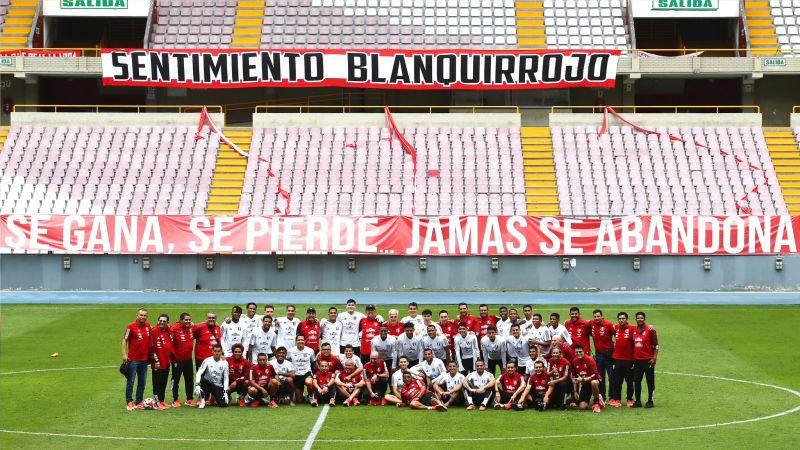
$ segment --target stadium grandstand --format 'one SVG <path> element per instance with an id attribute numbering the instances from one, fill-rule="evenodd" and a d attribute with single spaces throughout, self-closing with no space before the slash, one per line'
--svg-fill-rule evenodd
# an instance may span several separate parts
<path id="1" fill-rule="evenodd" d="M 293 448 L 506 448 L 510 446 L 672 448 L 793 448 L 800 423 L 798 364 L 785 353 L 800 318 L 800 0 L 0 0 L 0 449 L 273 444 Z"/>

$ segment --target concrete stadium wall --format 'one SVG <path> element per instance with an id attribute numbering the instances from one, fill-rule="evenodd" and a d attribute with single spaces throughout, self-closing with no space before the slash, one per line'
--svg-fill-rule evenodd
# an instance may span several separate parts
<path id="1" fill-rule="evenodd" d="M 163 112 L 125 113 L 106 112 L 102 111 L 98 113 L 76 112 L 15 112 L 11 114 L 11 126 L 29 125 L 52 126 L 91 126 L 95 125 L 116 126 L 197 126 L 199 119 L 199 112 L 185 113 Z M 211 113 L 212 119 L 219 125 L 224 124 L 224 114 Z"/>
<path id="2" fill-rule="evenodd" d="M 253 127 L 262 127 L 294 126 L 299 127 L 328 127 L 347 126 L 352 127 L 367 126 L 386 127 L 386 120 L 383 113 L 313 113 L 261 113 L 253 115 Z M 516 113 L 488 110 L 475 113 L 433 113 L 435 114 L 393 112 L 392 116 L 399 127 L 434 127 L 449 126 L 472 127 L 520 127 L 520 115 Z"/>
<path id="3" fill-rule="evenodd" d="M 714 256 L 710 272 L 702 269 L 702 256 L 641 256 L 641 270 L 633 272 L 631 256 L 578 257 L 574 268 L 563 272 L 560 257 L 501 257 L 499 270 L 490 270 L 490 257 L 427 257 L 427 270 L 420 271 L 416 257 L 356 256 L 356 271 L 347 270 L 346 256 L 309 256 L 285 255 L 285 270 L 276 270 L 275 256 L 215 255 L 213 270 L 206 270 L 205 255 L 184 256 L 170 255 L 151 256 L 151 270 L 142 270 L 140 256 L 124 255 L 72 255 L 70 271 L 63 270 L 62 255 L 12 255 L 0 256 L 0 289 L 9 290 L 261 290 L 353 290 L 357 291 L 412 290 L 688 290 L 696 291 L 775 290 L 800 290 L 800 255 L 784 256 L 784 270 L 775 271 L 775 256 Z"/>

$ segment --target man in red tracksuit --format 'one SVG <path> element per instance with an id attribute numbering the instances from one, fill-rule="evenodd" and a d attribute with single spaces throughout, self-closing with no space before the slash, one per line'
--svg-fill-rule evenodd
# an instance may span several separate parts
<path id="1" fill-rule="evenodd" d="M 649 408 L 654 407 L 653 398 L 655 387 L 654 373 L 658 355 L 659 344 L 655 328 L 649 325 L 645 322 L 646 316 L 644 312 L 636 312 L 636 324 L 633 328 L 633 333 L 634 351 L 633 356 L 634 364 L 633 368 L 634 376 L 634 387 L 635 401 L 632 407 L 641 407 L 641 390 L 643 378 L 646 378 L 648 389 L 648 399 L 644 407 Z"/>
<path id="2" fill-rule="evenodd" d="M 165 402 L 166 388 L 169 376 L 170 368 L 174 360 L 174 350 L 169 327 L 169 316 L 165 314 L 161 314 L 158 318 L 157 326 L 152 328 L 151 339 L 154 353 L 151 370 L 152 369 L 153 394 L 157 404 L 157 409 L 165 409 L 170 406 Z"/>
<path id="3" fill-rule="evenodd" d="M 194 340 L 192 332 L 192 321 L 191 317 L 188 313 L 184 312 L 180 316 L 180 320 L 170 328 L 170 333 L 173 345 L 174 353 L 174 360 L 172 364 L 172 392 L 173 400 L 172 407 L 181 407 L 178 397 L 179 384 L 183 377 L 186 399 L 186 406 L 196 406 L 193 397 L 193 390 L 194 382 L 192 356 L 194 344 Z"/>
<path id="4" fill-rule="evenodd" d="M 198 369 L 205 359 L 213 355 L 213 346 L 221 342 L 221 330 L 217 323 L 217 315 L 213 312 L 209 312 L 204 323 L 197 324 L 192 327 L 192 334 L 195 341 L 195 365 Z"/>

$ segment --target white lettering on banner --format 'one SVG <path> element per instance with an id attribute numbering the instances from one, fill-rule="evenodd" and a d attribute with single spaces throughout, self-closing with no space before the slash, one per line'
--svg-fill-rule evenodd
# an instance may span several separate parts
<path id="1" fill-rule="evenodd" d="M 190 221 L 189 227 L 192 234 L 199 239 L 199 243 L 193 240 L 188 242 L 189 249 L 194 252 L 198 253 L 202 253 L 206 252 L 211 244 L 211 240 L 202 229 L 209 229 L 211 225 L 209 218 L 205 216 L 200 216 L 198 217 L 193 217 Z"/>
<path id="2" fill-rule="evenodd" d="M 103 85 L 184 87 L 191 88 L 228 88 L 266 86 L 285 87 L 348 87 L 394 89 L 542 89 L 584 87 L 614 88 L 620 50 L 424 50 L 402 51 L 385 49 L 365 51 L 340 49 L 308 50 L 179 50 L 107 49 L 101 54 Z"/>
<path id="3" fill-rule="evenodd" d="M 580 219 L 560 217 L 493 216 L 453 217 L 350 217 L 256 216 L 252 217 L 208 216 L 162 216 L 0 215 L 0 253 L 24 251 L 44 251 L 82 253 L 163 253 L 166 245 L 170 253 L 185 254 L 221 253 L 267 254 L 273 252 L 289 252 L 303 254 L 324 254 L 330 252 L 354 254 L 413 255 L 528 255 L 719 254 L 737 255 L 746 254 L 797 254 L 796 229 L 800 229 L 800 217 L 780 216 L 636 216 L 598 219 Z"/>

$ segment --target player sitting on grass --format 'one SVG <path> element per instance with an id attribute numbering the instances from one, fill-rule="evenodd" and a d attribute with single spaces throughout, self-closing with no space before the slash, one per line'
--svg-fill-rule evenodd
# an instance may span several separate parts
<path id="1" fill-rule="evenodd" d="M 530 376 L 526 387 L 519 400 L 520 405 L 526 401 L 529 406 L 541 412 L 545 410 L 553 392 L 553 387 L 549 382 L 549 375 L 546 370 L 545 363 L 537 360 L 534 364 L 534 371 Z"/>
<path id="2" fill-rule="evenodd" d="M 289 404 L 290 406 L 294 406 L 292 399 L 294 392 L 294 379 L 296 370 L 292 362 L 286 359 L 287 351 L 286 347 L 279 347 L 276 351 L 276 356 L 270 362 L 276 372 L 277 378 L 277 384 L 276 395 L 279 403 Z"/>
<path id="3" fill-rule="evenodd" d="M 346 407 L 359 405 L 359 396 L 365 384 L 360 374 L 356 373 L 355 363 L 351 360 L 347 360 L 344 364 L 344 371 L 338 373 L 336 380 L 337 389 L 343 400 L 342 404 Z"/>
<path id="4" fill-rule="evenodd" d="M 399 407 L 406 406 L 402 399 L 401 391 L 404 384 L 403 379 L 403 375 L 409 368 L 409 359 L 405 356 L 400 356 L 397 360 L 398 369 L 392 374 L 390 385 L 391 393 L 386 395 L 385 398 L 388 402 L 396 405 Z M 416 373 L 411 375 L 416 377 Z"/>
<path id="5" fill-rule="evenodd" d="M 495 409 L 504 409 L 509 410 L 513 408 L 517 410 L 522 410 L 522 394 L 526 386 L 524 379 L 517 371 L 516 363 L 512 362 L 507 363 L 503 374 L 498 379 L 496 385 L 495 403 L 494 405 Z"/>
<path id="6" fill-rule="evenodd" d="M 452 405 L 464 405 L 464 398 L 462 390 L 462 385 L 465 378 L 458 370 L 458 364 L 454 361 L 450 361 L 447 366 L 447 372 L 441 375 L 432 382 L 434 391 L 439 399 L 444 403 L 445 407 L 449 407 Z"/>
<path id="7" fill-rule="evenodd" d="M 257 356 L 257 364 L 251 366 L 249 378 L 248 382 L 250 386 L 248 390 L 250 405 L 257 408 L 261 402 L 266 402 L 268 398 L 272 398 L 269 403 L 269 407 L 277 408 L 278 406 L 274 399 L 279 385 L 275 369 L 268 362 L 266 353 L 261 352 Z"/>
<path id="8" fill-rule="evenodd" d="M 244 346 L 240 343 L 236 343 L 231 346 L 232 356 L 226 357 L 229 367 L 229 386 L 228 393 L 237 393 L 238 401 L 239 406 L 245 406 L 245 395 L 249 387 L 248 379 L 251 365 L 249 361 L 244 358 Z"/>
<path id="9" fill-rule="evenodd" d="M 204 408 L 209 397 L 213 397 L 216 404 L 221 407 L 227 407 L 229 402 L 229 397 L 227 393 L 229 389 L 229 366 L 227 360 L 222 357 L 222 348 L 220 344 L 212 344 L 212 356 L 203 360 L 196 374 L 195 385 L 195 394 L 200 397 L 198 408 Z"/>
<path id="10" fill-rule="evenodd" d="M 566 397 L 570 395 L 572 391 L 570 379 L 570 365 L 565 358 L 563 358 L 559 347 L 554 346 L 551 350 L 549 365 L 549 372 L 550 380 L 548 383 L 553 389 L 552 395 L 549 399 L 548 407 L 556 407 L 560 409 L 564 409 L 566 402 Z"/>
<path id="11" fill-rule="evenodd" d="M 599 373 L 594 359 L 590 356 L 585 354 L 584 346 L 579 344 L 575 346 L 574 351 L 576 356 L 572 363 L 573 398 L 576 399 L 577 406 L 582 410 L 589 409 L 589 401 L 593 394 L 595 401 L 591 409 L 596 413 L 600 413 L 601 408 L 605 407 L 605 403 L 599 391 Z"/>
<path id="12" fill-rule="evenodd" d="M 431 410 L 437 410 L 443 412 L 447 412 L 447 407 L 436 397 L 434 393 L 427 390 L 425 382 L 413 376 L 409 371 L 403 372 L 403 386 L 401 390 L 401 397 L 404 403 L 409 405 L 410 409 Z"/>
<path id="13" fill-rule="evenodd" d="M 485 370 L 485 364 L 482 360 L 478 360 L 475 364 L 476 370 L 467 375 L 462 387 L 465 392 L 465 399 L 468 405 L 466 410 L 472 410 L 476 409 L 476 404 L 480 405 L 479 408 L 481 411 L 485 411 L 491 399 L 496 381 L 494 375 Z"/>
<path id="14" fill-rule="evenodd" d="M 318 362 L 319 370 L 314 374 L 312 382 L 312 388 L 310 391 L 310 403 L 312 407 L 317 407 L 320 402 L 328 402 L 331 407 L 335 407 L 336 389 L 334 386 L 336 379 L 336 373 L 330 371 L 330 365 L 328 361 L 324 360 Z"/>
<path id="15" fill-rule="evenodd" d="M 381 406 L 387 403 L 384 397 L 388 386 L 390 373 L 383 359 L 380 359 L 378 352 L 374 351 L 369 354 L 369 361 L 365 364 L 363 373 L 370 405 L 375 406 Z"/>

